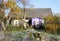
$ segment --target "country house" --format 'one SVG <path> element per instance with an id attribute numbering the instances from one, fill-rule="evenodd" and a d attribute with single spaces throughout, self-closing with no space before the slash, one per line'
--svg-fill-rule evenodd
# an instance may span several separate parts
<path id="1" fill-rule="evenodd" d="M 52 15 L 52 11 L 51 8 L 37 8 L 29 9 L 31 8 L 26 8 L 25 11 L 26 16 L 26 20 L 28 20 L 35 17 L 40 17 L 38 18 L 47 17 L 48 15 Z M 8 17 L 10 18 L 11 17 L 10 21 L 9 19 L 10 24 L 15 24 L 13 25 L 17 24 L 15 25 L 19 24 L 20 18 L 21 20 L 24 16 L 24 14 L 20 12 L 19 11 L 19 15 L 18 13 L 15 14 L 18 14 L 19 17 L 19 21 L 16 17 L 17 16 L 12 13 L 9 13 Z"/>

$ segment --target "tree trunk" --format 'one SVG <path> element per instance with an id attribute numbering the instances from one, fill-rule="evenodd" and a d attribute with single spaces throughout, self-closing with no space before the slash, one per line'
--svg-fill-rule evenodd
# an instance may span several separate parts
<path id="1" fill-rule="evenodd" d="M 4 22 L 2 20 L 1 22 L 3 30 L 7 30 L 6 29 L 4 25 Z"/>
<path id="2" fill-rule="evenodd" d="M 24 21 L 24 26 L 26 29 L 26 21 L 25 23 L 26 17 L 25 6 L 26 5 L 23 5 L 24 9 L 24 19 L 23 17 Z"/>

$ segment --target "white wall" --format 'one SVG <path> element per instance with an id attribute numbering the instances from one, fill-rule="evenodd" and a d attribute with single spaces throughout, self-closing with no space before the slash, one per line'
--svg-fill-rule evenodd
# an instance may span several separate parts
<path id="1" fill-rule="evenodd" d="M 19 26 L 19 20 L 14 20 L 13 22 L 14 26 Z"/>

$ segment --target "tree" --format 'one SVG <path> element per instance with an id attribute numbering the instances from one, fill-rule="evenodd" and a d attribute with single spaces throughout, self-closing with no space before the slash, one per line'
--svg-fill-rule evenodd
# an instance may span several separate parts
<path id="1" fill-rule="evenodd" d="M 3 9 L 4 5 L 2 0 L 1 2 L 0 5 L 0 20 L 3 19 L 4 19 L 4 14 L 5 16 L 4 11 L 4 7 Z"/>
<path id="2" fill-rule="evenodd" d="M 53 32 L 57 33 L 57 29 L 60 29 L 60 18 L 56 16 L 50 15 L 48 15 L 45 19 L 47 23 L 46 24 L 47 31 L 48 29 L 49 31 L 55 33 Z"/>
<path id="3" fill-rule="evenodd" d="M 46 17 L 46 21 L 49 22 L 53 21 L 53 15 L 49 15 Z"/>
<path id="4" fill-rule="evenodd" d="M 23 7 L 24 10 L 22 10 L 24 12 L 24 21 L 26 17 L 25 7 L 26 7 L 26 5 L 29 5 L 29 3 L 28 0 L 17 0 L 17 2 L 15 0 L 9 0 L 7 1 L 6 6 L 7 8 L 10 8 L 11 10 L 10 13 L 15 14 L 16 15 L 16 18 L 19 14 L 16 14 L 19 13 L 19 9 L 16 9 L 18 7 L 16 3 L 19 2 L 22 3 Z M 9 20 L 12 18 L 10 17 Z M 18 12 L 16 13 L 16 12 Z M 12 10 L 13 10 L 13 11 Z"/>
<path id="5" fill-rule="evenodd" d="M 22 10 L 20 9 L 22 8 L 16 7 L 13 8 L 12 7 L 10 13 L 12 17 L 17 18 L 19 19 L 21 15 Z"/>
<path id="6" fill-rule="evenodd" d="M 24 21 L 26 17 L 26 14 L 25 9 L 28 4 L 29 6 L 29 0 L 17 0 L 17 4 L 18 3 L 23 5 L 23 10 L 22 11 L 24 12 L 23 17 Z"/>
<path id="7" fill-rule="evenodd" d="M 25 20 L 26 14 L 25 10 L 26 6 L 30 5 L 29 2 L 29 0 L 17 0 L 18 3 L 23 5 L 23 6 L 24 18 Z"/>
<path id="8" fill-rule="evenodd" d="M 6 3 L 6 7 L 11 8 L 15 7 L 16 6 L 16 2 L 15 1 L 11 2 L 13 1 L 9 1 Z"/>
<path id="9" fill-rule="evenodd" d="M 21 2 L 23 6 L 24 11 L 23 9 L 24 15 L 23 19 L 25 19 L 23 21 L 27 20 L 26 19 L 26 12 L 25 11 L 26 5 L 29 5 L 29 0 L 19 0 L 17 1 L 21 1 Z M 24 26 L 26 29 L 26 23 L 24 21 Z"/>
<path id="10" fill-rule="evenodd" d="M 5 10 L 4 7 L 3 0 L 0 0 L 1 1 L 0 6 L 0 22 L 1 20 L 0 24 L 1 23 L 4 30 L 5 30 L 4 21 L 5 14 L 4 11 Z"/>
<path id="11" fill-rule="evenodd" d="M 9 21 L 10 21 L 12 17 L 10 16 L 16 16 L 13 18 L 19 18 L 21 16 L 21 12 L 22 12 L 21 8 L 19 8 L 18 4 L 17 6 L 17 1 L 13 0 L 7 0 L 9 1 L 5 2 L 6 9 L 9 8 L 7 9 L 11 9 L 10 10 L 9 14 L 11 14 L 8 19 L 8 23 L 9 25 Z M 20 1 L 21 0 L 19 0 L 19 1 Z"/>

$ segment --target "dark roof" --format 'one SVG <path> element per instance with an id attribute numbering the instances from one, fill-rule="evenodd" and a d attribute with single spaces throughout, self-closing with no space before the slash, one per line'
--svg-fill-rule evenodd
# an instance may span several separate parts
<path id="1" fill-rule="evenodd" d="M 35 17 L 46 17 L 48 15 L 52 15 L 52 11 L 51 8 L 34 8 L 32 9 L 26 9 L 27 14 L 25 15 L 28 17 L 32 17 L 30 18 Z"/>
<path id="2" fill-rule="evenodd" d="M 39 17 L 46 17 L 48 15 L 52 15 L 52 11 L 51 8 L 32 8 L 34 9 L 27 8 L 29 9 L 25 9 L 27 19 L 28 18 Z M 22 13 L 20 13 L 19 17 L 20 15 L 20 18 L 22 18 L 24 14 Z M 13 13 L 10 13 L 9 15 L 9 16 L 13 16 L 14 15 L 10 15 L 11 14 Z"/>

